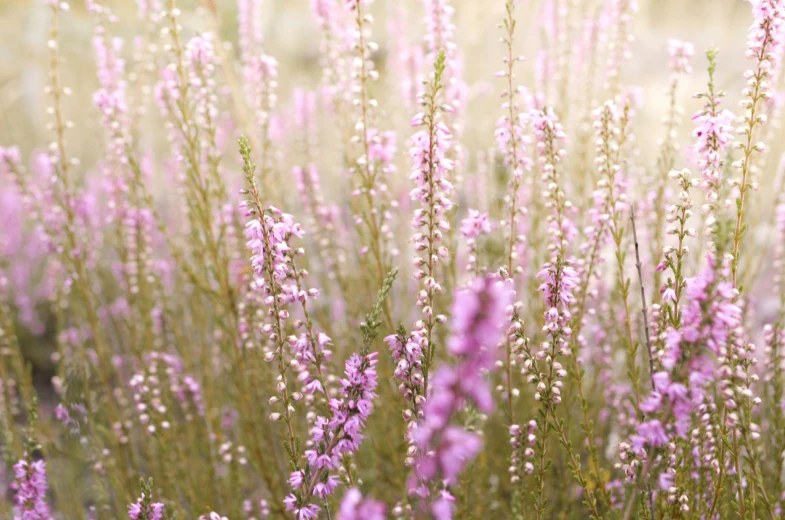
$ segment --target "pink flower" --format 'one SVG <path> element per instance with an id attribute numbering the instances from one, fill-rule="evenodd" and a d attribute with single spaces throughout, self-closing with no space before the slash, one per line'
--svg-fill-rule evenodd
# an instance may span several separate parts
<path id="1" fill-rule="evenodd" d="M 692 43 L 688 42 L 684 42 L 674 39 L 670 39 L 668 42 L 668 49 L 671 59 L 670 66 L 672 71 L 676 73 L 690 73 L 692 70 L 689 64 L 689 61 L 692 57 L 694 53 L 694 47 Z"/>
<path id="2" fill-rule="evenodd" d="M 500 280 L 486 277 L 476 279 L 469 289 L 457 292 L 453 305 L 452 335 L 448 342 L 448 351 L 459 360 L 457 366 L 441 366 L 433 376 L 433 392 L 424 405 L 424 419 L 414 431 L 414 438 L 421 454 L 415 468 L 416 477 L 422 480 L 442 479 L 448 485 L 453 484 L 462 470 L 478 453 L 482 445 L 481 439 L 475 434 L 450 425 L 451 418 L 469 400 L 486 413 L 492 411 L 493 401 L 488 383 L 483 374 L 495 367 L 495 347 L 500 338 L 503 326 L 507 319 L 506 308 L 509 304 L 511 295 L 508 286 Z M 442 517 L 449 518 L 452 508 L 438 500 L 434 503 L 441 512 Z M 417 489 L 417 482 L 412 482 L 409 489 Z"/>
<path id="3" fill-rule="evenodd" d="M 477 238 L 481 235 L 490 233 L 492 226 L 487 213 L 482 213 L 474 209 L 469 209 L 468 216 L 462 220 L 460 230 L 464 237 L 469 238 Z"/>
<path id="4" fill-rule="evenodd" d="M 130 519 L 135 520 L 161 520 L 163 517 L 164 504 L 160 503 L 151 503 L 142 496 L 136 503 L 129 505 L 129 509 L 128 514 Z"/>
<path id="5" fill-rule="evenodd" d="M 14 480 L 10 487 L 16 490 L 15 500 L 16 504 L 15 510 L 15 520 L 52 520 L 52 515 L 46 499 L 46 495 L 48 486 L 45 461 L 41 460 L 30 462 L 26 459 L 22 459 L 13 466 L 14 474 Z"/>
<path id="6" fill-rule="evenodd" d="M 363 499 L 362 494 L 355 487 L 347 491 L 342 500 L 338 514 L 338 520 L 386 520 L 385 507 L 383 503 L 370 499 Z"/>
<path id="7" fill-rule="evenodd" d="M 356 451 L 363 439 L 362 429 L 373 409 L 372 403 L 378 383 L 378 378 L 375 367 L 378 362 L 376 352 L 361 356 L 354 354 L 345 363 L 345 376 L 340 382 L 342 390 L 340 398 L 329 399 L 329 407 L 333 415 L 329 418 L 321 416 L 317 417 L 311 430 L 311 447 L 303 453 L 310 467 L 310 480 L 306 482 L 304 470 L 295 471 L 290 475 L 289 482 L 293 489 L 299 489 L 305 484 L 312 490 L 312 494 L 321 497 L 332 495 L 339 483 L 338 476 L 330 473 L 341 466 L 341 458 Z M 294 511 L 298 518 L 316 518 L 320 510 L 319 506 L 307 503 L 306 499 L 292 494 L 283 499 L 287 510 Z M 321 479 L 327 473 L 327 479 Z"/>

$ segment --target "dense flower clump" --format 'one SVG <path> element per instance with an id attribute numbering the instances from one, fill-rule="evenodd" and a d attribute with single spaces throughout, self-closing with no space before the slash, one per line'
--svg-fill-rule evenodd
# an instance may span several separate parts
<path id="1" fill-rule="evenodd" d="M 26 31 L 20 55 L 25 68 L 0 80 L 0 99 L 9 124 L 0 126 L 0 493 L 0 519 L 27 520 L 260 520 L 641 519 L 664 520 L 779 519 L 785 512 L 785 311 L 785 1 L 757 0 L 725 17 L 722 2 L 690 2 L 689 10 L 657 0 L 621 0 L 522 2 L 515 0 L 339 0 L 135 1 L 88 0 L 76 8 L 61 0 L 43 0 L 25 8 L 25 23 L 16 23 L 17 8 L 0 8 L 0 15 Z M 744 41 L 745 29 L 747 45 L 700 48 L 709 40 Z M 677 12 L 703 14 L 689 23 L 675 20 Z M 689 33 L 696 43 L 671 37 L 670 31 Z M 48 30 L 39 46 L 33 27 Z"/>

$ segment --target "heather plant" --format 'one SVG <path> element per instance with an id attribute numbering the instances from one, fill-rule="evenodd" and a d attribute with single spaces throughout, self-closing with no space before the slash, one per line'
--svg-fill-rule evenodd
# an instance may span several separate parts
<path id="1" fill-rule="evenodd" d="M 488 0 L 481 3 L 493 25 L 495 75 L 466 66 L 479 44 L 462 14 L 476 8 L 471 1 L 317 0 L 285 3 L 311 33 L 297 36 L 310 57 L 294 56 L 278 41 L 281 1 L 87 0 L 83 3 L 37 0 L 29 8 L 45 25 L 43 77 L 47 137 L 0 144 L 0 518 L 19 520 L 329 519 L 643 519 L 670 520 L 783 518 L 785 502 L 785 160 L 782 127 L 785 74 L 785 3 L 781 0 L 739 0 L 748 29 L 746 45 L 716 46 L 670 38 L 646 57 L 634 40 L 657 41 L 635 24 L 642 15 L 635 0 L 554 1 Z M 75 81 L 77 54 L 68 38 L 88 28 L 90 73 Z M 662 76 L 636 75 L 642 63 Z"/>

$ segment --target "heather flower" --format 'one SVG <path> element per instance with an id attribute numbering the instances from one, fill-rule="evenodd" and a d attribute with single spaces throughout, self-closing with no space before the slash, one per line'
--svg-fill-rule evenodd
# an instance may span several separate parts
<path id="1" fill-rule="evenodd" d="M 490 233 L 492 226 L 487 213 L 482 213 L 474 209 L 469 209 L 468 216 L 464 219 L 462 221 L 460 228 L 461 234 L 467 238 L 475 239 L 484 234 Z"/>
<path id="2" fill-rule="evenodd" d="M 332 341 L 325 333 L 315 332 L 306 307 L 306 301 L 316 297 L 319 292 L 316 288 L 306 289 L 303 284 L 303 272 L 298 269 L 295 258 L 304 254 L 303 249 L 294 249 L 290 242 L 295 238 L 302 238 L 304 234 L 302 227 L 290 216 L 271 206 L 261 217 L 250 220 L 246 225 L 247 247 L 252 251 L 251 262 L 256 275 L 254 287 L 264 293 L 268 316 L 272 322 L 264 325 L 261 330 L 267 334 L 272 344 L 276 345 L 276 351 L 267 353 L 265 359 L 271 361 L 278 357 L 279 365 L 278 390 L 283 396 L 284 415 L 289 429 L 291 424 L 289 409 L 291 395 L 287 387 L 284 345 L 288 344 L 300 373 L 298 377 L 308 395 L 325 392 L 323 363 L 330 360 L 331 351 L 325 347 Z M 306 332 L 296 336 L 285 336 L 286 321 L 290 318 L 289 306 L 298 301 L 304 313 Z M 259 213 L 261 207 L 257 198 L 255 202 Z M 276 420 L 281 415 L 273 414 L 272 418 Z"/>
<path id="3" fill-rule="evenodd" d="M 14 480 L 11 485 L 15 492 L 15 498 L 16 506 L 14 510 L 14 520 L 53 520 L 46 498 L 48 486 L 45 461 L 41 460 L 32 462 L 27 459 L 21 459 L 13 466 L 14 474 Z"/>
<path id="4" fill-rule="evenodd" d="M 509 303 L 509 288 L 499 280 L 488 277 L 477 279 L 469 288 L 457 293 L 453 305 L 451 335 L 447 345 L 449 353 L 460 361 L 455 366 L 441 366 L 433 377 L 433 391 L 424 406 L 424 418 L 413 433 L 422 454 L 415 467 L 416 477 L 422 481 L 443 481 L 448 487 L 456 482 L 457 477 L 468 462 L 476 456 L 483 443 L 477 435 L 450 424 L 453 415 L 469 402 L 485 413 L 489 413 L 493 407 L 493 400 L 488 383 L 484 378 L 484 373 L 493 369 L 496 356 L 494 348 L 499 340 L 506 317 L 505 309 Z M 430 510 L 438 518 L 451 518 L 450 494 L 446 493 L 431 501 Z"/>
<path id="5" fill-rule="evenodd" d="M 87 0 L 91 70 L 70 71 L 76 22 L 64 1 L 42 0 L 48 25 L 44 106 L 20 125 L 12 105 L 9 128 L 20 128 L 32 162 L 14 146 L 0 148 L 0 234 L 0 441 L 9 466 L 0 468 L 1 514 L 11 518 L 162 519 L 168 514 L 207 520 L 361 518 L 622 518 L 778 517 L 785 508 L 785 347 L 785 203 L 785 163 L 775 156 L 784 95 L 779 93 L 785 37 L 784 0 L 753 0 L 740 118 L 723 109 L 716 50 L 709 50 L 708 77 L 688 136 L 682 136 L 681 85 L 691 83 L 693 44 L 669 39 L 652 61 L 662 69 L 663 97 L 623 82 L 637 79 L 623 70 L 648 20 L 635 21 L 636 0 L 594 2 L 596 9 L 571 0 L 548 0 L 534 7 L 509 0 L 477 17 L 452 0 L 395 3 L 391 10 L 371 0 L 308 0 L 274 13 L 263 0 L 184 2 L 180 0 L 141 0 L 115 13 L 101 0 Z M 465 84 L 462 53 L 490 35 L 486 17 L 498 16 L 502 61 L 495 76 Z M 47 383 L 42 374 L 52 374 L 46 435 L 18 434 L 21 424 L 34 428 L 34 397 Z M 152 473 L 168 501 L 154 502 L 147 481 L 138 500 L 118 486 L 139 470 Z M 226 147 L 231 135 L 241 135 L 245 199 Z M 76 72 L 96 82 L 92 92 L 66 87 Z M 521 85 L 523 53 L 531 55 L 532 90 Z M 481 105 L 498 94 L 496 109 L 467 112 L 469 95 Z M 284 46 L 290 22 L 312 36 Z M 521 36 L 520 15 L 535 15 L 538 30 Z M 695 204 L 703 204 L 703 237 L 696 237 Z M 646 128 L 659 106 L 661 140 Z M 400 252 L 408 275 L 393 284 Z M 52 132 L 45 141 L 34 139 L 43 124 Z M 376 16 L 389 23 L 380 42 Z M 764 196 L 750 204 L 749 191 L 760 188 Z"/>
<path id="6" fill-rule="evenodd" d="M 340 380 L 341 387 L 340 398 L 332 398 L 329 402 L 329 408 L 332 413 L 331 417 L 317 416 L 311 431 L 311 447 L 302 454 L 308 460 L 307 469 L 291 473 L 289 481 L 294 491 L 284 501 L 287 511 L 293 511 L 298 518 L 316 518 L 320 510 L 319 506 L 309 503 L 314 495 L 323 498 L 333 494 L 339 482 L 338 477 L 334 473 L 341 465 L 342 458 L 350 456 L 357 450 L 363 439 L 362 430 L 372 410 L 378 379 L 375 367 L 378 362 L 376 352 L 361 356 L 354 353 L 345 363 L 345 377 Z"/>
<path id="7" fill-rule="evenodd" d="M 498 71 L 497 76 L 505 77 L 507 83 L 501 95 L 503 100 L 502 109 L 506 112 L 497 122 L 495 136 L 497 147 L 509 171 L 509 194 L 504 198 L 509 211 L 509 241 L 506 267 L 508 275 L 511 276 L 522 271 L 521 267 L 512 264 L 519 259 L 517 250 L 524 239 L 518 232 L 518 217 L 525 213 L 519 199 L 519 193 L 525 172 L 530 171 L 532 167 L 532 161 L 527 155 L 527 149 L 530 139 L 525 134 L 524 126 L 525 118 L 519 105 L 518 95 L 522 90 L 513 83 L 515 79 L 514 64 L 525 58 L 513 54 L 516 21 L 514 17 L 515 1 L 508 1 L 506 6 L 507 16 L 504 23 L 506 31 L 502 39 L 508 53 L 504 59 L 506 70 Z"/>
<path id="8" fill-rule="evenodd" d="M 721 176 L 725 161 L 728 146 L 732 141 L 733 124 L 736 117 L 728 110 L 720 110 L 719 106 L 725 93 L 715 89 L 714 78 L 717 50 L 711 47 L 707 52 L 709 80 L 707 92 L 696 94 L 697 98 L 705 98 L 704 107 L 693 115 L 692 119 L 697 127 L 692 134 L 696 139 L 693 149 L 697 156 L 697 162 L 702 174 L 702 187 L 706 193 L 707 201 L 703 208 L 706 215 L 706 227 L 707 233 L 711 239 L 716 230 L 716 224 L 720 190 L 722 182 Z M 709 247 L 714 247 L 713 240 Z"/>
<path id="9" fill-rule="evenodd" d="M 689 63 L 694 54 L 694 48 L 693 44 L 689 42 L 685 42 L 673 39 L 668 40 L 668 52 L 671 59 L 670 68 L 674 73 L 681 74 L 688 74 L 692 72 L 692 69 Z"/>
<path id="10" fill-rule="evenodd" d="M 55 409 L 55 418 L 59 421 L 67 425 L 71 420 L 70 414 L 65 406 L 60 402 Z"/>
<path id="11" fill-rule="evenodd" d="M 740 322 L 741 311 L 735 303 L 737 293 L 725 276 L 728 271 L 727 266 L 717 270 L 713 256 L 708 255 L 708 265 L 698 277 L 686 279 L 679 318 L 664 331 L 664 348 L 657 353 L 656 362 L 663 368 L 652 375 L 652 392 L 640 404 L 640 409 L 647 417 L 638 423 L 629 443 L 629 451 L 622 450 L 621 459 L 630 479 L 637 478 L 631 468 L 632 460 L 650 459 L 649 466 L 657 462 L 654 449 L 675 445 L 676 452 L 681 449 L 679 439 L 686 439 L 694 429 L 696 415 L 705 419 L 707 407 L 712 405 L 711 395 L 705 390 L 710 381 L 723 372 L 717 361 L 725 360 L 735 347 L 733 335 Z M 659 481 L 669 489 L 674 475 L 660 472 Z M 708 438 L 704 457 L 716 457 L 712 440 Z M 697 467 L 702 467 L 704 462 L 696 462 Z M 709 466 L 710 473 L 716 471 Z"/>
<path id="12" fill-rule="evenodd" d="M 453 40 L 456 28 L 452 20 L 455 9 L 448 0 L 423 0 L 426 13 L 425 20 L 426 25 L 425 40 L 429 53 L 426 57 L 427 63 L 434 63 L 442 52 L 445 57 L 445 96 L 446 104 L 450 107 L 449 112 L 459 114 L 463 111 L 467 94 L 467 87 L 461 78 L 462 70 L 462 64 L 456 43 Z M 451 130 L 458 131 L 453 122 L 449 125 Z"/>
<path id="13" fill-rule="evenodd" d="M 460 230 L 461 234 L 467 239 L 467 245 L 469 249 L 469 256 L 467 260 L 466 271 L 470 272 L 474 272 L 475 276 L 479 275 L 478 270 L 477 259 L 479 251 L 477 241 L 483 235 L 488 235 L 492 229 L 492 224 L 487 213 L 482 213 L 474 209 L 469 209 L 468 216 L 461 221 Z"/>
<path id="14" fill-rule="evenodd" d="M 371 0 L 347 0 L 345 5 L 353 15 L 348 18 L 353 26 L 348 32 L 351 49 L 355 54 L 351 62 L 352 82 L 350 89 L 353 98 L 351 104 L 355 119 L 353 143 L 360 145 L 352 147 L 349 172 L 352 178 L 353 189 L 352 196 L 359 199 L 355 204 L 354 220 L 364 245 L 363 252 L 371 251 L 372 271 L 379 284 L 383 283 L 384 274 L 387 270 L 388 256 L 396 256 L 398 252 L 391 244 L 393 236 L 390 224 L 393 204 L 390 200 L 387 178 L 394 170 L 391 160 L 395 147 L 395 132 L 383 132 L 373 127 L 371 117 L 377 102 L 371 95 L 371 83 L 379 79 L 379 74 L 371 57 L 379 48 L 377 43 L 370 40 L 370 24 L 373 19 L 369 12 Z"/>
<path id="15" fill-rule="evenodd" d="M 567 153 L 562 147 L 566 138 L 564 130 L 552 108 L 548 107 L 543 110 L 536 110 L 531 114 L 533 127 L 537 144 L 537 150 L 542 176 L 543 183 L 545 187 L 544 194 L 553 213 L 549 218 L 549 231 L 553 241 L 552 246 L 563 256 L 566 252 L 567 243 L 575 233 L 575 228 L 567 213 L 568 202 L 560 178 L 560 165 Z"/>
<path id="16" fill-rule="evenodd" d="M 685 259 L 689 252 L 689 247 L 685 244 L 687 237 L 694 237 L 697 233 L 695 229 L 687 226 L 692 213 L 693 202 L 690 193 L 691 188 L 698 185 L 700 181 L 691 178 L 690 170 L 671 171 L 668 177 L 678 181 L 680 190 L 678 201 L 667 209 L 666 221 L 670 224 L 666 229 L 666 234 L 673 235 L 678 239 L 676 246 L 666 246 L 663 253 L 663 259 L 657 270 L 670 269 L 673 275 L 660 290 L 665 309 L 670 312 L 670 321 L 677 329 L 679 325 L 679 307 L 681 296 L 686 284 L 684 275 Z"/>
<path id="17" fill-rule="evenodd" d="M 128 507 L 128 516 L 133 520 L 162 520 L 164 508 L 164 504 L 152 501 L 152 488 L 153 482 L 151 478 L 146 481 L 142 478 L 141 483 L 142 494 L 139 499 Z"/>
<path id="18" fill-rule="evenodd" d="M 738 143 L 743 153 L 743 157 L 733 163 L 734 168 L 741 171 L 741 178 L 736 181 L 739 191 L 733 240 L 732 282 L 735 288 L 737 282 L 738 265 L 743 222 L 745 198 L 751 187 L 752 166 L 751 162 L 753 153 L 762 153 L 766 144 L 754 142 L 756 126 L 766 123 L 766 116 L 758 113 L 759 103 L 770 98 L 773 94 L 770 84 L 777 79 L 783 48 L 783 25 L 785 25 L 785 8 L 780 0 L 754 0 L 753 5 L 753 22 L 749 30 L 746 57 L 754 61 L 754 67 L 745 72 L 747 86 L 742 93 L 745 98 L 739 103 L 745 114 L 738 120 L 737 133 L 745 137 Z"/>
<path id="19" fill-rule="evenodd" d="M 556 354 L 566 355 L 570 353 L 569 339 L 572 333 L 570 325 L 572 316 L 569 310 L 575 301 L 573 291 L 579 284 L 577 273 L 569 264 L 558 259 L 555 264 L 547 263 L 537 275 L 543 282 L 537 289 L 543 293 L 547 308 L 544 314 L 545 324 L 542 331 L 550 336 L 550 340 L 542 343 L 540 352 L 535 354 L 528 350 L 524 351 L 524 367 L 522 372 L 527 375 L 527 380 L 536 386 L 535 399 L 544 402 L 549 406 L 557 404 L 561 401 L 561 388 L 567 373 L 560 362 L 556 361 Z M 546 370 L 539 367 L 539 362 L 545 359 L 550 367 Z"/>
<path id="20" fill-rule="evenodd" d="M 144 356 L 142 368 L 131 377 L 128 384 L 131 390 L 138 423 L 148 434 L 154 434 L 160 429 L 167 430 L 171 428 L 172 412 L 168 407 L 176 402 L 186 421 L 191 421 L 197 415 L 204 415 L 205 409 L 201 386 L 192 375 L 183 374 L 182 360 L 177 356 L 165 353 L 151 352 Z"/>
<path id="21" fill-rule="evenodd" d="M 441 53 L 435 64 L 435 71 L 427 92 L 422 95 L 422 104 L 427 107 L 427 112 L 416 115 L 411 122 L 413 126 L 424 125 L 425 129 L 417 132 L 411 137 L 412 145 L 409 151 L 412 161 L 412 169 L 410 177 L 415 186 L 410 193 L 410 198 L 421 205 L 414 213 L 412 225 L 416 231 L 412 238 L 416 255 L 413 262 L 415 269 L 413 276 L 420 284 L 416 305 L 422 309 L 422 319 L 417 321 L 410 340 L 417 344 L 423 353 L 422 373 L 423 387 L 421 395 L 428 396 L 428 379 L 434 351 L 434 329 L 436 324 L 446 322 L 446 316 L 435 313 L 436 296 L 443 290 L 437 274 L 437 266 L 451 255 L 446 246 L 440 245 L 444 233 L 451 229 L 447 214 L 454 206 L 449 196 L 453 186 L 447 178 L 454 165 L 446 154 L 450 147 L 451 134 L 448 128 L 436 118 L 440 110 L 437 99 L 442 86 L 442 78 L 444 70 L 444 54 Z M 410 445 L 416 453 L 416 443 L 409 437 Z M 401 340 L 401 344 L 410 342 Z"/>
<path id="22" fill-rule="evenodd" d="M 342 500 L 338 514 L 338 520 L 383 520 L 387 518 L 385 514 L 385 504 L 371 499 L 363 499 L 362 494 L 355 487 L 347 491 Z"/>
<path id="23" fill-rule="evenodd" d="M 154 503 L 150 505 L 149 509 L 144 509 L 140 503 L 136 503 L 129 506 L 129 512 L 128 510 L 129 517 L 133 520 L 160 520 L 163 516 L 163 511 L 164 505 L 161 503 Z"/>
<path id="24" fill-rule="evenodd" d="M 416 427 L 417 423 L 422 417 L 422 405 L 425 400 L 424 389 L 424 380 L 422 364 L 423 358 L 423 350 L 420 342 L 408 334 L 401 328 L 397 333 L 383 338 L 388 345 L 392 355 L 392 359 L 396 364 L 394 375 L 400 382 L 399 391 L 410 404 L 411 408 L 404 411 L 404 418 L 407 422 L 408 438 L 409 443 L 416 451 L 416 444 L 410 434 Z M 415 463 L 414 453 L 409 452 L 406 461 L 407 466 L 411 466 Z"/>

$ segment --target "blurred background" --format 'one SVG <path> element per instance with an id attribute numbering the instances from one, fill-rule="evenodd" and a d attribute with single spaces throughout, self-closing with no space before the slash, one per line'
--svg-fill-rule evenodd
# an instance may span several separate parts
<path id="1" fill-rule="evenodd" d="M 687 78 L 681 91 L 687 115 L 701 105 L 688 97 L 705 85 L 705 50 L 712 44 L 720 49 L 718 76 L 720 87 L 728 89 L 731 102 L 739 95 L 746 31 L 751 19 L 749 4 L 741 0 L 639 0 L 639 10 L 634 20 L 633 59 L 625 63 L 622 80 L 644 88 L 644 110 L 640 114 L 640 125 L 659 122 L 667 97 L 661 92 L 668 84 L 667 39 L 676 38 L 694 43 L 696 56 L 693 62 L 696 73 Z M 49 12 L 41 0 L 0 0 L 0 145 L 18 144 L 24 153 L 46 145 L 48 138 L 45 126 L 46 99 L 43 91 L 47 77 L 47 39 Z M 280 75 L 279 97 L 283 106 L 287 103 L 294 85 L 314 89 L 319 81 L 319 34 L 308 0 L 265 0 L 264 35 L 267 51 L 278 59 Z M 492 75 L 501 65 L 501 48 L 497 26 L 503 17 L 503 0 L 454 0 L 457 44 L 465 60 L 464 76 L 471 88 L 469 114 L 484 114 L 499 104 L 493 91 L 502 88 Z M 66 114 L 78 122 L 80 140 L 71 144 L 73 150 L 87 165 L 98 155 L 98 113 L 89 100 L 97 86 L 91 43 L 93 22 L 81 0 L 73 0 L 71 12 L 62 21 L 61 48 L 65 61 L 63 80 L 76 93 L 67 101 Z M 423 32 L 422 7 L 418 0 L 378 0 L 373 6 L 375 17 L 373 33 L 383 56 L 391 50 L 390 24 L 402 22 L 410 43 L 421 41 Z M 236 43 L 236 2 L 229 0 L 190 0 L 178 2 L 185 15 L 184 24 L 188 28 L 210 30 L 206 9 L 213 7 L 219 12 L 221 38 Z M 530 59 L 523 68 L 532 79 L 533 57 L 541 40 L 543 0 L 520 1 L 518 9 L 520 51 Z M 122 22 L 112 31 L 129 39 L 137 34 L 135 1 L 116 0 L 108 3 Z M 494 118 L 480 117 L 481 125 L 467 125 L 467 143 L 482 149 L 492 144 Z M 580 8 L 590 13 L 596 2 L 589 0 L 570 0 Z M 380 98 L 382 109 L 395 107 L 394 100 Z M 528 80 L 524 74 L 520 82 L 526 86 Z M 644 153 L 657 150 L 651 146 Z"/>

